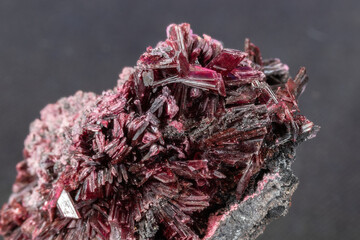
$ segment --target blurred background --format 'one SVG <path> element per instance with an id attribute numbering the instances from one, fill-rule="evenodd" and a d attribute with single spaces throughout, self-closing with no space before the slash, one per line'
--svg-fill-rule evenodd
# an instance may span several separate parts
<path id="1" fill-rule="evenodd" d="M 288 0 L 256 1 L 171 1 L 167 0 L 149 1 L 100 1 L 88 0 L 38 1 L 1 0 L 0 8 L 0 204 L 6 203 L 11 191 L 11 186 L 16 177 L 15 164 L 22 159 L 23 144 L 30 122 L 39 116 L 39 112 L 47 103 L 54 102 L 61 97 L 71 95 L 79 89 L 98 93 L 115 85 L 118 74 L 124 66 L 133 66 L 146 47 L 164 39 L 166 26 L 171 23 L 190 22 L 195 33 L 205 33 L 223 42 L 226 47 L 243 49 L 244 38 L 248 37 L 260 47 L 264 58 L 277 57 L 290 66 L 292 75 L 296 74 L 300 66 L 307 66 L 310 82 L 305 93 L 300 100 L 301 112 L 322 127 L 318 137 L 301 145 L 298 150 L 297 159 L 293 166 L 296 174 L 300 179 L 300 185 L 293 198 L 293 203 L 288 215 L 270 224 L 259 240 L 286 239 L 298 240 L 307 239 L 359 239 L 360 233 L 360 159 L 359 155 L 360 141 L 360 65 L 360 1 L 307 0 L 297 1 Z"/>

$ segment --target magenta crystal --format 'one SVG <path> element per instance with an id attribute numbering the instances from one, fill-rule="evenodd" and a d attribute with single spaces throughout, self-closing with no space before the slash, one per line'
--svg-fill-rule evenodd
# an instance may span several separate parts
<path id="1" fill-rule="evenodd" d="M 294 80 L 289 78 L 288 67 L 277 59 L 262 60 L 259 49 L 247 39 L 245 43 L 245 51 L 224 48 L 220 42 L 206 35 L 202 38 L 191 31 L 188 23 L 178 25 L 172 24 L 167 29 L 168 38 L 153 48 L 149 46 L 134 68 L 124 68 L 116 87 L 99 95 L 80 92 L 45 107 L 41 112 L 41 117 L 32 123 L 29 136 L 25 139 L 24 160 L 17 164 L 18 173 L 9 202 L 2 206 L 0 220 L 0 232 L 7 239 L 180 239 L 200 239 L 208 235 L 215 218 L 212 214 L 220 211 L 230 199 L 242 200 L 252 189 L 267 167 L 266 162 L 280 151 L 280 147 L 313 137 L 317 129 L 314 124 L 298 113 L 297 98 L 304 90 L 307 79 L 305 69 L 301 68 Z"/>

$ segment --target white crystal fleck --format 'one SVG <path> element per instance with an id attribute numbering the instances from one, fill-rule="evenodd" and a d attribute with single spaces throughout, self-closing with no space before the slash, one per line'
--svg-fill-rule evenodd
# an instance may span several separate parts
<path id="1" fill-rule="evenodd" d="M 80 215 L 76 209 L 74 205 L 74 203 L 69 194 L 66 190 L 63 190 L 57 202 L 57 206 L 60 211 L 64 217 L 68 218 L 79 219 L 81 218 Z"/>

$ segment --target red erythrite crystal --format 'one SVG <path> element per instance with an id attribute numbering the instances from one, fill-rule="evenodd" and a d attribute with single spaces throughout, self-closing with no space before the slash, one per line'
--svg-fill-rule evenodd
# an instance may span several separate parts
<path id="1" fill-rule="evenodd" d="M 1 209 L 0 232 L 9 239 L 199 239 L 207 234 L 209 215 L 224 206 L 228 200 L 236 196 L 240 201 L 249 185 L 254 186 L 258 173 L 266 169 L 266 161 L 278 151 L 279 146 L 313 136 L 314 124 L 298 113 L 297 98 L 304 89 L 307 78 L 303 67 L 293 81 L 288 75 L 288 67 L 277 59 L 262 60 L 259 49 L 247 39 L 244 51 L 223 48 L 221 43 L 206 35 L 202 38 L 192 33 L 189 24 L 171 25 L 167 28 L 168 39 L 154 48 L 148 47 L 134 68 L 125 68 L 121 74 L 117 87 L 100 95 L 78 92 L 73 97 L 64 98 L 42 110 L 41 117 L 31 125 L 30 133 L 25 142 L 24 160 L 17 165 L 18 173 L 9 202 Z"/>

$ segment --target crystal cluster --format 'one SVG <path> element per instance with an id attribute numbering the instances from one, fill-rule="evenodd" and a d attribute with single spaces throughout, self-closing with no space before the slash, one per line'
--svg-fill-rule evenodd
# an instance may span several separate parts
<path id="1" fill-rule="evenodd" d="M 221 211 L 230 201 L 240 202 L 255 189 L 257 183 L 268 169 L 267 161 L 279 152 L 280 148 L 314 136 L 317 127 L 298 112 L 297 98 L 303 91 L 308 78 L 303 67 L 293 80 L 289 76 L 288 67 L 278 59 L 262 60 L 259 49 L 247 39 L 244 51 L 225 48 L 220 42 L 207 35 L 201 37 L 192 33 L 189 24 L 172 25 L 167 28 L 167 39 L 154 48 L 148 47 L 135 66 L 124 68 L 116 87 L 99 95 L 80 92 L 45 107 L 41 112 L 41 117 L 32 123 L 29 134 L 25 141 L 24 160 L 17 164 L 17 176 L 10 199 L 1 209 L 0 232 L 7 239 L 177 239 L 200 239 L 209 235 L 214 213 Z"/>

